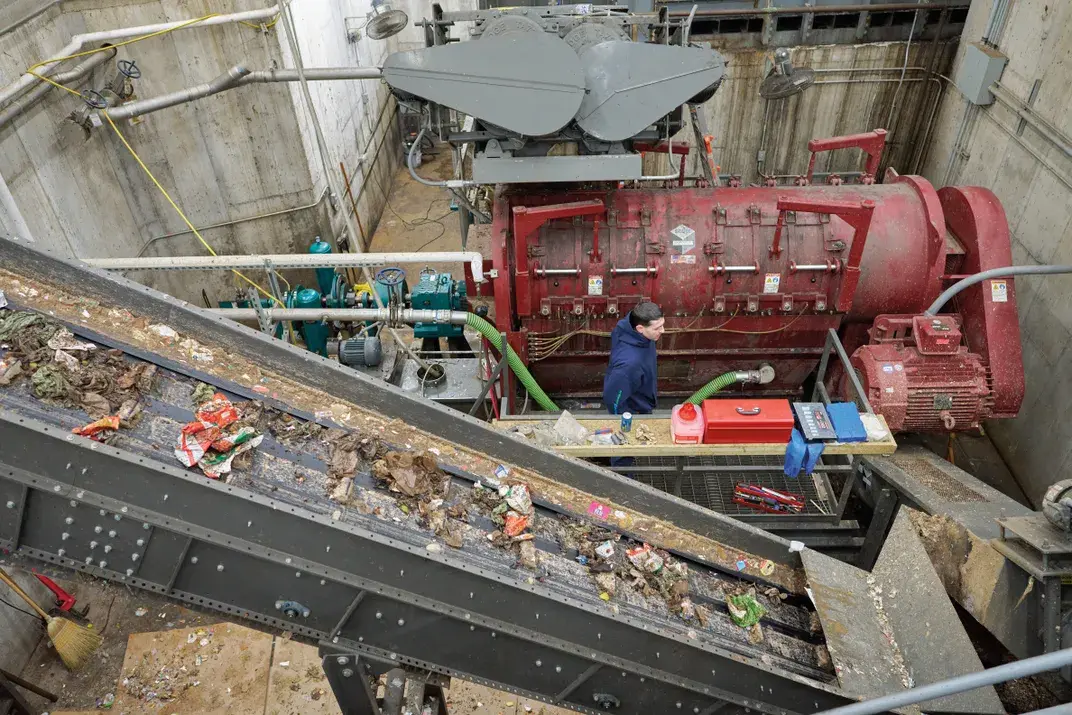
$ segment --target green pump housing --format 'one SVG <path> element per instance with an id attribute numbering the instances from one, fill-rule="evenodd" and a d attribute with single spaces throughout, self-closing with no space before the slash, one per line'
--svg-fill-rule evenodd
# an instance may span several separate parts
<path id="1" fill-rule="evenodd" d="M 327 358 L 327 343 L 330 336 L 330 326 L 324 321 L 303 321 L 300 325 L 300 329 L 308 350 L 321 355 Z M 322 308 L 321 293 L 315 289 L 298 287 L 294 292 L 293 308 Z"/>
<path id="2" fill-rule="evenodd" d="M 465 310 L 467 305 L 465 281 L 453 281 L 451 273 L 438 273 L 422 270 L 419 283 L 412 290 L 410 304 L 413 309 L 422 310 Z M 419 339 L 428 338 L 454 338 L 463 336 L 464 326 L 446 323 L 415 323 L 414 328 L 414 336 Z"/>
<path id="3" fill-rule="evenodd" d="M 319 290 L 322 295 L 327 296 L 331 293 L 335 278 L 335 268 L 323 267 L 315 270 Z M 309 253 L 323 255 L 332 253 L 331 245 L 323 241 L 318 235 L 315 241 L 309 246 Z"/>

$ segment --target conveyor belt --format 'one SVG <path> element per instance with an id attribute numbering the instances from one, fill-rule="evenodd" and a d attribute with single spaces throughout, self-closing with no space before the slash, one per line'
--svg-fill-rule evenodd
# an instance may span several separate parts
<path id="1" fill-rule="evenodd" d="M 695 602 L 710 608 L 713 615 L 706 629 L 724 639 L 743 655 L 769 658 L 788 670 L 819 680 L 829 680 L 834 672 L 825 653 L 813 608 L 805 599 L 795 598 L 787 604 L 777 597 L 759 596 L 768 612 L 762 624 L 768 628 L 761 643 L 751 644 L 746 631 L 734 625 L 728 617 L 725 594 L 749 583 L 693 561 L 689 565 L 689 591 Z M 251 468 L 233 471 L 225 483 L 328 518 L 340 507 L 328 497 L 328 443 L 322 438 L 304 440 L 290 449 L 268 431 L 262 444 L 254 451 Z M 121 429 L 108 444 L 135 456 L 163 464 L 176 463 L 172 446 L 183 425 L 194 420 L 192 394 L 197 382 L 168 370 L 159 370 L 153 394 L 143 398 L 144 408 L 132 429 Z M 587 569 L 575 560 L 577 550 L 563 548 L 563 532 L 581 520 L 545 508 L 539 509 L 535 523 L 535 543 L 543 555 L 540 572 L 543 583 L 559 590 L 562 596 L 590 600 L 599 592 L 587 575 Z M 351 509 L 340 510 L 339 523 L 376 528 L 383 526 L 406 531 L 405 539 L 417 547 L 438 541 L 434 533 L 421 525 L 418 513 L 401 510 L 394 497 L 377 486 L 365 463 L 355 477 L 354 499 L 382 511 L 372 517 Z M 68 408 L 34 398 L 28 379 L 0 389 L 0 407 L 13 415 L 55 427 L 65 434 L 91 420 L 82 410 Z M 473 565 L 524 580 L 532 573 L 515 569 L 515 558 L 508 552 L 489 545 L 485 535 L 497 528 L 489 518 L 470 505 L 462 555 Z M 661 598 L 647 599 L 623 587 L 620 607 L 636 607 L 638 617 L 676 621 Z M 443 507 L 469 504 L 474 482 L 455 476 Z M 241 405 L 242 399 L 231 393 L 231 400 Z M 695 637 L 703 637 L 705 629 L 700 628 Z M 291 422 L 299 429 L 304 421 Z M 143 361 L 128 359 L 132 365 Z"/>
<path id="2" fill-rule="evenodd" d="M 0 288 L 12 303 L 32 304 L 83 335 L 99 334 L 107 344 L 164 367 L 141 422 L 112 447 L 70 435 L 70 428 L 86 421 L 85 414 L 39 403 L 17 385 L 0 394 L 0 548 L 140 587 L 319 641 L 323 651 L 373 657 L 485 682 L 588 713 L 613 699 L 617 713 L 816 712 L 867 694 L 868 676 L 854 680 L 853 697 L 840 691 L 828 653 L 803 587 L 804 578 L 826 581 L 836 569 L 831 559 L 813 552 L 806 572 L 787 542 L 610 472 L 519 442 L 459 413 L 412 397 L 315 356 L 135 284 L 0 239 Z M 258 396 L 253 387 L 266 386 L 266 400 L 293 414 L 330 420 L 380 433 L 399 447 L 440 445 L 446 462 L 460 465 L 447 498 L 456 502 L 472 492 L 466 471 L 487 475 L 501 461 L 542 499 L 535 530 L 543 561 L 537 573 L 516 566 L 514 555 L 486 544 L 486 524 L 471 510 L 462 548 L 428 548 L 434 539 L 360 472 L 356 487 L 380 512 L 338 508 L 326 498 L 323 447 L 313 444 L 294 452 L 267 438 L 247 471 L 222 484 L 177 464 L 170 445 L 190 409 L 191 375 L 228 390 L 236 400 Z M 562 532 L 596 499 L 616 515 L 598 526 L 621 528 L 689 559 L 689 592 L 713 611 L 707 627 L 671 614 L 665 604 L 625 590 L 606 603 L 564 543 Z M 777 586 L 789 599 L 768 600 L 761 642 L 731 623 L 722 605 L 725 592 L 740 581 Z M 215 350 L 216 361 L 205 364 L 178 349 L 184 337 Z M 165 323 L 179 333 L 179 340 L 148 342 L 143 334 L 150 323 Z M 853 638 L 851 626 L 818 612 L 840 641 Z M 346 673 L 341 660 L 324 660 L 334 687 Z M 288 616 L 278 604 L 299 602 L 310 615 Z M 92 544 L 107 533 L 111 552 L 102 559 Z M 854 608 L 867 610 L 869 599 L 853 597 Z M 758 571 L 769 559 L 775 568 L 766 577 Z M 880 662 L 851 664 L 880 670 Z"/>

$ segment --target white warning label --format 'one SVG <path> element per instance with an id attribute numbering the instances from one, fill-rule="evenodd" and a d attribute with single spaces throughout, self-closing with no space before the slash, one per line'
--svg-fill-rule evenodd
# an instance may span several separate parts
<path id="1" fill-rule="evenodd" d="M 599 296 L 603 295 L 603 278 L 600 276 L 593 276 L 588 278 L 588 295 L 593 296 Z"/>
<path id="2" fill-rule="evenodd" d="M 780 273 L 769 273 L 765 275 L 763 294 L 775 294 L 779 292 L 780 280 Z"/>
<path id="3" fill-rule="evenodd" d="M 691 254 L 685 255 L 679 255 L 673 254 L 670 256 L 671 260 L 671 264 L 695 264 L 696 260 L 696 256 Z"/>
<path id="4" fill-rule="evenodd" d="M 990 281 L 992 301 L 996 303 L 1004 303 L 1008 301 L 1008 286 L 1006 280 L 993 280 Z"/>

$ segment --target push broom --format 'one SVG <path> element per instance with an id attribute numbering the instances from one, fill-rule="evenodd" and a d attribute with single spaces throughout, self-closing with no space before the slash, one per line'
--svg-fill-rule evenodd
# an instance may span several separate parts
<path id="1" fill-rule="evenodd" d="M 0 579 L 33 608 L 45 621 L 49 638 L 64 664 L 72 671 L 78 670 L 83 667 L 91 656 L 102 645 L 102 637 L 90 628 L 84 627 L 66 618 L 50 616 L 21 589 L 7 572 L 0 568 Z"/>

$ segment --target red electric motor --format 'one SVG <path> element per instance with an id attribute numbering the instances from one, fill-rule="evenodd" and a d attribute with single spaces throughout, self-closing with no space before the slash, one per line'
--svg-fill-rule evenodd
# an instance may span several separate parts
<path id="1" fill-rule="evenodd" d="M 993 400 L 986 365 L 980 355 L 971 352 L 964 346 L 958 318 L 949 315 L 925 316 L 880 316 L 872 329 L 872 344 L 860 347 L 851 357 L 851 363 L 874 410 L 884 416 L 889 427 L 896 431 L 938 431 L 977 428 L 982 419 L 990 417 L 993 411 Z"/>
<path id="2" fill-rule="evenodd" d="M 881 184 L 873 183 L 886 132 L 810 141 L 811 152 L 857 146 L 868 156 L 863 183 L 811 186 L 811 175 L 785 187 L 598 187 L 528 186 L 502 189 L 495 199 L 488 272 L 493 280 L 480 291 L 495 296 L 495 321 L 542 387 L 551 395 L 599 399 L 613 325 L 641 300 L 657 302 L 666 317 L 666 331 L 659 343 L 659 395 L 685 397 L 721 373 L 772 364 L 776 375 L 772 383 L 748 389 L 750 396 L 797 396 L 816 371 L 829 330 L 836 330 L 864 380 L 875 410 L 885 415 L 893 429 L 946 431 L 973 428 L 984 418 L 1016 415 L 1023 395 L 1023 373 L 1013 280 L 991 281 L 963 291 L 951 305 L 931 341 L 932 322 L 914 322 L 946 287 L 965 275 L 1012 264 L 1008 224 L 996 195 L 984 188 L 948 187 L 938 191 L 925 179 L 888 170 Z"/>

